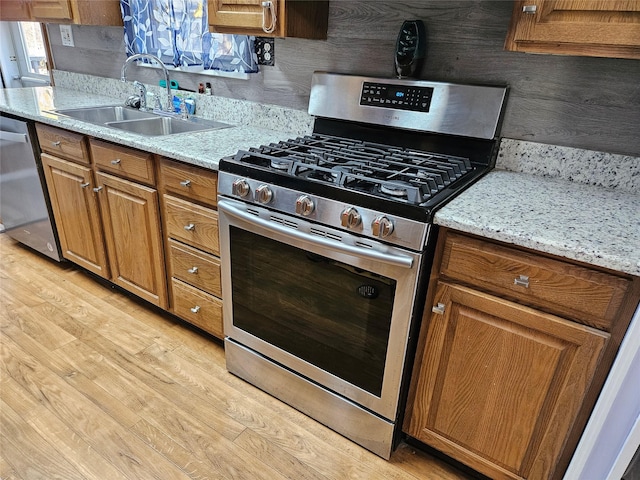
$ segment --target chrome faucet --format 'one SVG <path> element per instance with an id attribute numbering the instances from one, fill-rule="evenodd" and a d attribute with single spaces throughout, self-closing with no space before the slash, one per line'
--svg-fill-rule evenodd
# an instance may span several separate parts
<path id="1" fill-rule="evenodd" d="M 173 96 L 170 87 L 169 73 L 166 66 L 161 59 L 154 55 L 145 53 L 133 55 L 127 58 L 122 67 L 121 72 L 121 81 L 126 83 L 126 72 L 130 63 L 142 59 L 149 59 L 155 61 L 163 70 L 165 78 L 167 103 L 164 111 L 173 112 Z M 141 109 L 143 104 L 146 109 L 146 98 L 141 99 Z"/>

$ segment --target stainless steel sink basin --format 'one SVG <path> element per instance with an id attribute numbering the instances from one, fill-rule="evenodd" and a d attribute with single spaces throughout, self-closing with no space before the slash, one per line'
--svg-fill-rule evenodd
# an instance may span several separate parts
<path id="1" fill-rule="evenodd" d="M 110 127 L 119 129 L 134 133 L 150 136 L 169 135 L 190 132 L 221 129 L 230 127 L 231 125 L 220 122 L 198 118 L 193 118 L 186 120 L 177 117 L 155 116 L 153 118 L 149 118 L 125 121 L 109 122 L 105 124 Z"/>
<path id="2" fill-rule="evenodd" d="M 110 122 L 146 118 L 152 118 L 156 116 L 151 112 L 145 112 L 133 108 L 122 106 L 117 106 L 112 106 L 84 107 L 83 108 L 63 109 L 52 111 L 54 113 L 90 123 L 101 125 Z"/>
<path id="3" fill-rule="evenodd" d="M 51 112 L 57 115 L 65 116 L 89 123 L 101 125 L 147 136 L 159 136 L 226 128 L 232 126 L 228 124 L 196 117 L 185 119 L 170 114 L 142 111 L 129 107 L 115 106 L 102 106 L 55 110 Z"/>

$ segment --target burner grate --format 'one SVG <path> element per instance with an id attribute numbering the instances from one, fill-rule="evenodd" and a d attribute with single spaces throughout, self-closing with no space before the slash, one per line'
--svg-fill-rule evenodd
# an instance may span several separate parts
<path id="1" fill-rule="evenodd" d="M 234 160 L 313 181 L 326 183 L 414 204 L 421 204 L 474 169 L 468 158 L 414 150 L 406 148 L 320 134 L 313 134 L 238 152 Z"/>

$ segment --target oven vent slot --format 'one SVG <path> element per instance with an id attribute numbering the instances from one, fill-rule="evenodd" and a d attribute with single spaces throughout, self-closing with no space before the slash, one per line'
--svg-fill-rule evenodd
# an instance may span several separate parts
<path id="1" fill-rule="evenodd" d="M 281 217 L 274 216 L 270 216 L 270 221 L 272 221 L 293 229 L 298 229 L 298 224 L 294 222 Z"/>
<path id="2" fill-rule="evenodd" d="M 310 232 L 311 234 L 331 239 L 337 241 L 341 242 L 342 241 L 342 237 L 340 235 L 329 232 L 315 228 L 311 227 Z"/>
<path id="3" fill-rule="evenodd" d="M 371 249 L 375 248 L 373 246 L 373 245 L 366 243 L 364 243 L 360 241 L 355 241 L 355 245 L 361 247 Z"/>
<path id="4" fill-rule="evenodd" d="M 255 216 L 259 216 L 259 211 L 250 207 L 249 206 L 246 210 L 248 214 L 249 213 Z"/>

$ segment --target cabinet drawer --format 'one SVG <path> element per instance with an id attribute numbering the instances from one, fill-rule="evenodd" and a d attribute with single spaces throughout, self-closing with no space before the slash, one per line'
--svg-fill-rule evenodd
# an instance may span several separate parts
<path id="1" fill-rule="evenodd" d="M 217 205 L 217 172 L 185 164 L 164 158 L 162 158 L 160 164 L 162 180 L 166 191 L 185 196 L 196 201 L 204 203 L 213 206 Z"/>
<path id="2" fill-rule="evenodd" d="M 223 330 L 222 301 L 216 297 L 203 292 L 176 279 L 172 279 L 173 305 L 173 313 L 190 323 L 197 326 L 219 338 L 223 338 Z"/>
<path id="3" fill-rule="evenodd" d="M 96 167 L 100 170 L 106 171 L 117 174 L 126 178 L 148 184 L 155 184 L 155 178 L 152 154 L 143 152 L 97 140 L 91 138 L 90 143 L 91 152 Z"/>
<path id="4" fill-rule="evenodd" d="M 167 236 L 176 239 L 215 255 L 219 255 L 218 216 L 217 211 L 171 196 L 164 194 L 164 201 Z"/>
<path id="5" fill-rule="evenodd" d="M 182 281 L 216 296 L 221 296 L 221 282 L 220 259 L 211 255 L 170 239 L 168 240 L 172 276 Z"/>
<path id="6" fill-rule="evenodd" d="M 90 160 L 86 139 L 84 135 L 57 128 L 36 123 L 36 129 L 41 151 L 48 153 L 84 164 L 89 166 Z"/>
<path id="7" fill-rule="evenodd" d="M 443 276 L 470 284 L 477 288 L 499 295 L 513 298 L 523 303 L 608 331 L 622 303 L 629 281 L 623 278 L 591 269 L 478 239 L 447 232 L 440 272 Z"/>

